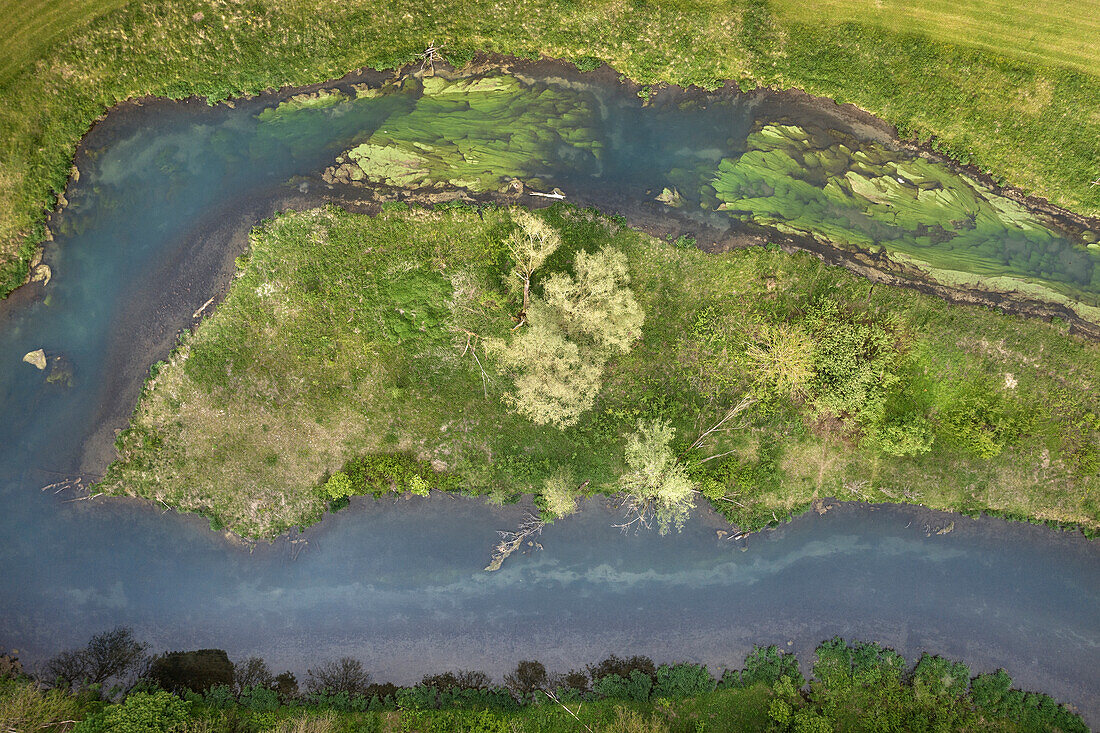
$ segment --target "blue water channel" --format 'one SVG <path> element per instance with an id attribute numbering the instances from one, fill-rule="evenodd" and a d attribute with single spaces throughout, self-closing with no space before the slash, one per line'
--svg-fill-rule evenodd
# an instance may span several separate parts
<path id="1" fill-rule="evenodd" d="M 151 363 L 165 356 L 194 311 L 223 289 L 243 231 L 281 205 L 316 202 L 325 194 L 316 174 L 403 101 L 400 95 L 309 112 L 293 134 L 276 137 L 259 133 L 256 112 L 275 103 L 270 97 L 211 109 L 196 103 L 126 108 L 96 126 L 77 158 L 81 178 L 70 189 L 70 207 L 52 222 L 57 239 L 45 251 L 54 279 L 0 303 L 0 644 L 33 663 L 117 623 L 130 625 L 156 649 L 222 647 L 235 659 L 258 653 L 276 667 L 302 672 L 313 662 L 347 654 L 360 657 L 377 678 L 410 683 L 426 672 L 458 667 L 484 669 L 498 677 L 521 658 L 536 658 L 561 671 L 614 653 L 706 662 L 713 670 L 739 666 L 753 644 L 780 644 L 810 662 L 812 648 L 833 634 L 885 643 L 914 660 L 923 650 L 962 659 L 976 672 L 1005 667 L 1020 686 L 1049 692 L 1100 723 L 1100 545 L 1075 534 L 988 519 L 965 519 L 908 507 L 838 506 L 822 515 L 812 512 L 778 529 L 733 544 L 717 535 L 721 520 L 701 509 L 679 535 L 620 534 L 613 510 L 598 501 L 545 529 L 541 550 L 515 554 L 496 574 L 483 572 L 497 530 L 515 527 L 524 510 L 448 496 L 396 501 L 360 501 L 300 535 L 249 548 L 209 529 L 205 520 L 136 501 L 81 498 L 80 491 L 41 488 L 80 475 L 91 481 L 105 469 L 114 432 L 123 427 Z M 636 129 L 652 153 L 644 159 L 662 167 L 696 136 L 743 140 L 762 107 L 735 101 L 694 110 L 677 135 L 655 135 L 623 91 L 602 90 L 609 129 Z M 72 367 L 72 386 L 50 383 L 21 357 L 38 347 Z M 640 195 L 639 163 L 611 182 L 625 198 Z"/>

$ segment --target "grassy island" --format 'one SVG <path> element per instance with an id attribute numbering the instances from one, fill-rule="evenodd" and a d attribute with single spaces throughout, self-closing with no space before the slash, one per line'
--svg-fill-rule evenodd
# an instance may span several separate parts
<path id="1" fill-rule="evenodd" d="M 130 97 L 205 95 L 214 101 L 267 88 L 320 82 L 365 66 L 382 69 L 411 64 L 430 42 L 439 45 L 452 64 L 464 66 L 480 51 L 567 59 L 588 70 L 604 62 L 643 85 L 694 84 L 712 88 L 730 79 L 744 86 L 794 87 L 855 104 L 897 125 L 903 137 L 921 140 L 1002 180 L 1084 214 L 1100 213 L 1100 186 L 1089 185 L 1100 173 L 1100 53 L 1096 44 L 1100 0 L 1057 0 L 1027 5 L 999 0 L 971 0 L 932 7 L 900 0 L 843 0 L 809 5 L 788 0 L 735 0 L 731 2 L 608 2 L 563 0 L 541 3 L 444 0 L 422 9 L 394 2 L 320 2 L 316 0 L 0 0 L 10 30 L 0 42 L 0 295 L 25 281 L 39 245 L 48 237 L 43 216 L 61 200 L 78 140 L 107 108 Z"/>
<path id="2" fill-rule="evenodd" d="M 756 529 L 807 507 L 817 497 L 920 503 L 936 509 L 984 512 L 1100 530 L 1100 345 L 1068 334 L 1065 325 L 1024 319 L 869 282 L 806 254 L 790 255 L 769 247 L 716 254 L 650 237 L 594 212 L 561 205 L 533 214 L 520 209 L 412 209 L 391 205 L 375 218 L 331 207 L 283 215 L 258 227 L 227 299 L 151 377 L 100 490 L 149 498 L 210 516 L 213 524 L 248 537 L 266 537 L 311 522 L 356 494 L 453 490 L 504 501 L 532 492 L 546 519 L 569 514 L 580 494 L 623 492 L 628 519 L 674 529 L 695 502 L 708 501 L 742 529 Z"/>

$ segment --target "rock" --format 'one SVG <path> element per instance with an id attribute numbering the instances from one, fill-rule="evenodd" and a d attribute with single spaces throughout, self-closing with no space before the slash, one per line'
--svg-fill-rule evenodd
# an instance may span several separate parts
<path id="1" fill-rule="evenodd" d="M 39 264 L 34 268 L 29 282 L 41 282 L 45 286 L 50 282 L 52 275 L 52 270 L 47 264 Z"/>
<path id="2" fill-rule="evenodd" d="M 46 366 L 46 357 L 43 349 L 37 349 L 39 350 L 31 351 L 24 355 L 23 361 L 32 365 L 41 370 L 45 370 Z"/>

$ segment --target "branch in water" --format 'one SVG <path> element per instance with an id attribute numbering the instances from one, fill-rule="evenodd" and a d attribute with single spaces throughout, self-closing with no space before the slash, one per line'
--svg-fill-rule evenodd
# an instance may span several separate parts
<path id="1" fill-rule="evenodd" d="M 496 545 L 491 558 L 491 563 L 484 569 L 490 572 L 498 570 L 509 556 L 518 549 L 530 538 L 540 534 L 546 522 L 533 514 L 528 513 L 516 531 L 497 531 L 502 540 Z"/>

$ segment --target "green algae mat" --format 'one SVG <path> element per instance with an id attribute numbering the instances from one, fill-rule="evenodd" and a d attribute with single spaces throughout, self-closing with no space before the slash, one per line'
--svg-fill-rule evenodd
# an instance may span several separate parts
<path id="1" fill-rule="evenodd" d="M 935 157 L 823 126 L 819 120 L 772 120 L 767 109 L 753 111 L 743 99 L 716 96 L 711 102 L 654 100 L 645 104 L 618 88 L 521 79 L 491 74 L 447 80 L 439 77 L 413 78 L 360 92 L 353 104 L 377 104 L 388 96 L 403 99 L 376 129 L 364 131 L 358 142 L 336 157 L 324 176 L 329 183 L 371 184 L 415 191 L 461 189 L 473 193 L 560 189 L 596 202 L 612 193 L 639 201 L 654 199 L 704 221 L 752 224 L 777 233 L 806 237 L 842 250 L 881 253 L 922 273 L 925 280 L 951 286 L 1005 293 L 1067 305 L 1085 320 L 1100 324 L 1100 246 L 1097 232 L 1063 227 Z"/>

